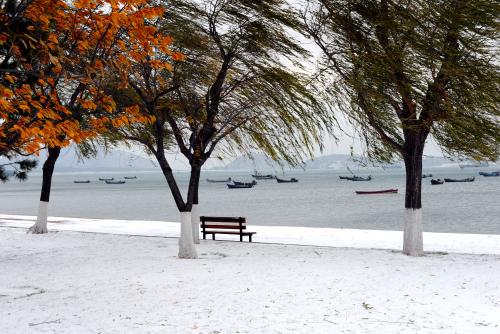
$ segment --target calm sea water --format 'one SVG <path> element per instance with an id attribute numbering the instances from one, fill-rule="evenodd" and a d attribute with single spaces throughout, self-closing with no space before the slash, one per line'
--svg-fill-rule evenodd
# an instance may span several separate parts
<path id="1" fill-rule="evenodd" d="M 246 216 L 249 224 L 266 225 L 324 227 L 393 230 L 402 230 L 404 199 L 404 169 L 386 171 L 369 171 L 373 178 L 372 182 L 355 182 L 340 180 L 338 176 L 349 173 L 334 171 L 287 172 L 286 178 L 297 177 L 300 183 L 279 184 L 274 180 L 258 181 L 258 185 L 251 189 L 228 189 L 224 183 L 207 183 L 205 178 L 224 178 L 231 177 L 236 180 L 251 181 L 250 172 L 203 172 L 200 193 L 201 213 L 205 215 L 217 215 Z M 135 172 L 125 173 L 112 172 L 106 173 L 86 173 L 70 174 L 58 173 L 54 174 L 49 214 L 55 216 L 178 221 L 178 214 L 163 176 L 158 172 Z M 487 178 L 477 175 L 479 169 L 466 169 L 450 168 L 423 171 L 439 177 L 463 178 L 475 175 L 476 181 L 472 183 L 448 183 L 436 186 L 430 185 L 430 179 L 424 179 L 423 190 L 423 204 L 424 226 L 426 231 L 444 232 L 500 234 L 500 177 Z M 38 203 L 41 175 L 32 175 L 27 182 L 21 183 L 14 181 L 0 185 L 0 213 L 7 214 L 35 215 Z M 139 179 L 129 180 L 124 185 L 108 185 L 96 179 L 100 177 L 119 177 L 136 175 Z M 355 195 L 354 190 L 375 190 L 399 187 L 399 194 L 373 195 Z M 176 173 L 180 186 L 185 190 L 188 180 L 188 173 Z M 77 180 L 92 180 L 91 184 L 73 184 Z"/>

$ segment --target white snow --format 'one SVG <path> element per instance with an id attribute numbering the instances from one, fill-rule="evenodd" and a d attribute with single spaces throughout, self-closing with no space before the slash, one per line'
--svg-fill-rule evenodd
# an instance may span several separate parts
<path id="1" fill-rule="evenodd" d="M 242 333 L 469 333 L 491 334 L 500 332 L 500 236 L 424 233 L 424 249 L 457 253 L 427 253 L 422 257 L 407 257 L 399 251 L 403 232 L 249 226 L 249 230 L 257 231 L 256 241 L 317 245 L 273 244 L 203 240 L 197 247 L 199 258 L 195 260 L 177 259 L 177 238 L 164 238 L 179 235 L 179 223 L 57 218 L 49 217 L 49 233 L 42 235 L 25 234 L 35 217 L 0 215 L 0 333 Z M 98 232 L 102 233 L 80 233 L 75 231 Z M 398 249 L 396 251 L 369 248 Z"/>
<path id="2" fill-rule="evenodd" d="M 254 242 L 322 246 L 379 249 L 402 250 L 403 242 L 403 231 L 362 230 L 354 229 L 320 228 L 277 226 L 257 226 L 249 224 L 247 229 L 258 233 L 253 237 Z M 178 238 L 180 234 L 179 222 L 127 220 L 93 219 L 58 217 L 49 217 L 48 231 L 75 231 L 131 235 L 173 237 Z M 477 254 L 500 254 L 500 235 L 472 234 L 438 233 L 424 232 L 424 252 L 447 252 Z M 0 226 L 18 227 L 27 228 L 36 220 L 36 216 L 28 216 L 0 214 Z M 217 240 L 237 240 L 238 236 L 229 236 L 217 235 Z"/>

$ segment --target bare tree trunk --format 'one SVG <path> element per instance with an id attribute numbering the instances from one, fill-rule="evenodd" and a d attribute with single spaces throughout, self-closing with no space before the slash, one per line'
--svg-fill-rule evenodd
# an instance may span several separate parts
<path id="1" fill-rule="evenodd" d="M 403 246 L 403 253 L 412 256 L 423 256 L 423 235 L 422 212 L 421 196 L 422 176 L 422 162 L 424 145 L 427 134 L 419 131 L 413 131 L 407 130 L 405 133 L 404 158 L 406 171 L 405 211 L 404 241 Z"/>
<path id="2" fill-rule="evenodd" d="M 182 195 L 178 187 L 174 177 L 173 172 L 167 161 L 165 156 L 163 152 L 157 152 L 156 157 L 171 192 L 177 207 L 180 212 L 186 211 L 186 206 L 183 200 Z"/>
<path id="3" fill-rule="evenodd" d="M 35 234 L 40 234 L 47 233 L 48 204 L 49 204 L 52 177 L 55 165 L 60 153 L 61 148 L 57 147 L 48 149 L 48 156 L 43 166 L 43 173 L 42 186 L 39 205 L 37 216 L 37 220 L 35 224 L 29 228 L 28 232 Z"/>

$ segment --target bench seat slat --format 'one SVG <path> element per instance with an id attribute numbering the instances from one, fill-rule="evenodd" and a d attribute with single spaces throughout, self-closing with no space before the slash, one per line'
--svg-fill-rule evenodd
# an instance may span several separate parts
<path id="1" fill-rule="evenodd" d="M 201 226 L 204 227 L 207 229 L 215 228 L 228 229 L 240 229 L 240 226 L 238 225 L 209 225 L 205 224 Z M 246 226 L 244 225 L 242 225 L 241 229 L 246 229 Z"/>
<path id="2" fill-rule="evenodd" d="M 241 217 L 216 217 L 201 216 L 200 219 L 203 222 L 239 222 L 240 220 L 240 218 L 244 221 L 245 221 L 245 218 Z"/>
<path id="3" fill-rule="evenodd" d="M 203 221 L 200 223 L 205 224 L 210 224 L 215 223 L 223 225 L 238 225 L 241 223 L 239 222 L 227 222 L 211 221 Z M 245 225 L 246 223 L 246 221 L 242 221 L 241 224 Z"/>
<path id="4" fill-rule="evenodd" d="M 232 234 L 239 235 L 240 233 L 241 232 L 225 231 L 218 231 L 212 230 L 214 231 L 206 231 L 205 234 L 212 234 L 214 233 L 219 234 Z M 256 232 L 243 232 L 240 234 L 245 235 L 256 234 Z"/>

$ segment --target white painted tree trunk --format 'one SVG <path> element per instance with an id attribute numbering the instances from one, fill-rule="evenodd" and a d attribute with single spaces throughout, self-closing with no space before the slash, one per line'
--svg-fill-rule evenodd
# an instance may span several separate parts
<path id="1" fill-rule="evenodd" d="M 34 234 L 39 234 L 48 233 L 47 227 L 48 209 L 49 202 L 40 201 L 39 204 L 36 223 L 32 226 L 29 228 L 28 232 L 30 232 Z"/>
<path id="2" fill-rule="evenodd" d="M 417 209 L 405 208 L 405 219 L 404 236 L 403 253 L 407 255 L 414 256 L 421 256 L 424 254 L 423 249 L 423 236 L 422 213 L 422 209 Z"/>
<path id="3" fill-rule="evenodd" d="M 191 216 L 192 228 L 193 240 L 195 244 L 199 244 L 200 242 L 199 234 L 200 226 L 200 222 L 199 205 L 197 204 L 193 204 L 192 207 Z"/>
<path id="4" fill-rule="evenodd" d="M 181 234 L 179 240 L 179 250 L 178 257 L 185 259 L 197 259 L 197 254 L 196 249 L 193 241 L 192 226 L 191 216 L 191 212 L 181 212 L 180 215 L 181 230 Z"/>

